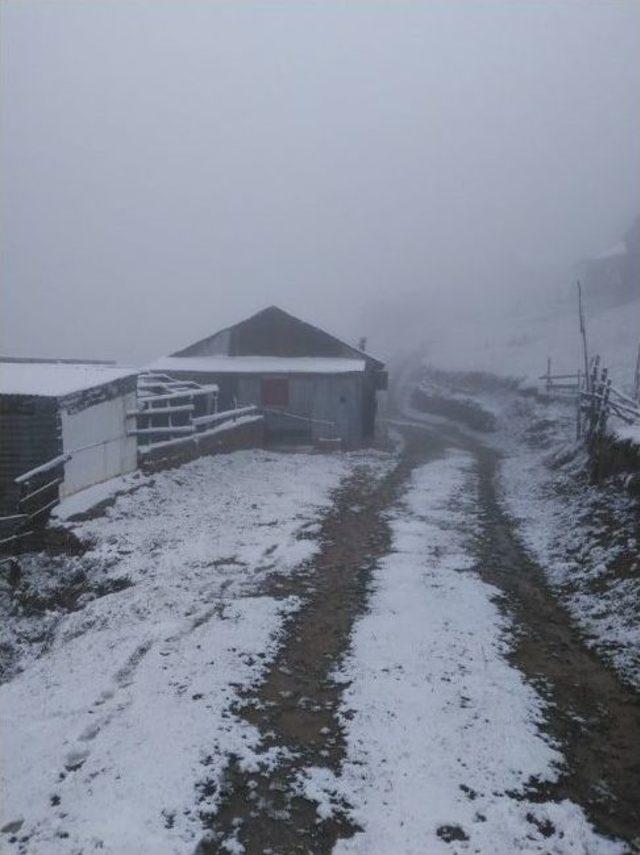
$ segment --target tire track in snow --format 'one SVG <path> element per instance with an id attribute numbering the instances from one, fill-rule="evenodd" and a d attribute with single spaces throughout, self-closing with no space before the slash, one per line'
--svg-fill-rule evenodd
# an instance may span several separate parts
<path id="1" fill-rule="evenodd" d="M 390 534 L 386 516 L 413 466 L 440 451 L 436 442 L 430 450 L 406 451 L 397 467 L 380 482 L 364 467 L 357 468 L 335 492 L 333 505 L 322 521 L 319 551 L 302 573 L 282 581 L 282 588 L 270 592 L 301 596 L 305 605 L 288 620 L 280 650 L 259 689 L 249 694 L 236 713 L 260 730 L 263 759 L 249 766 L 232 758 L 215 812 L 202 811 L 201 816 L 207 830 L 196 851 L 200 855 L 210 855 L 223 851 L 254 853 L 275 852 L 330 852 L 338 838 L 351 836 L 357 829 L 350 816 L 349 806 L 337 792 L 329 810 L 325 809 L 326 794 L 310 795 L 306 772 L 309 767 L 324 770 L 329 781 L 338 773 L 345 755 L 344 736 L 338 715 L 343 687 L 332 678 L 349 645 L 354 621 L 366 606 L 372 569 L 390 547 Z"/>

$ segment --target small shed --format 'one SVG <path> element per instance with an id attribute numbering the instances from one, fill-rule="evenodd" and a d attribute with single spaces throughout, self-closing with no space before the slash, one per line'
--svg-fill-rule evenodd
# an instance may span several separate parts
<path id="1" fill-rule="evenodd" d="M 165 372 L 173 377 L 192 380 L 204 384 L 215 383 L 219 388 L 219 405 L 223 410 L 235 406 L 257 405 L 265 413 L 267 434 L 273 439 L 316 441 L 323 438 L 340 439 L 345 448 L 358 447 L 372 440 L 375 427 L 376 393 L 387 386 L 385 366 L 381 361 L 316 327 L 272 306 L 233 326 L 224 329 L 153 363 L 149 369 Z"/>
<path id="2" fill-rule="evenodd" d="M 0 460 L 0 514 L 5 516 L 15 512 L 21 491 L 15 479 L 29 471 L 55 461 L 59 461 L 56 488 L 59 497 L 68 496 L 84 488 L 137 469 L 137 445 L 135 436 L 127 432 L 135 423 L 137 372 L 111 364 L 61 361 L 31 361 L 30 360 L 0 359 L 0 430 L 2 437 Z"/>

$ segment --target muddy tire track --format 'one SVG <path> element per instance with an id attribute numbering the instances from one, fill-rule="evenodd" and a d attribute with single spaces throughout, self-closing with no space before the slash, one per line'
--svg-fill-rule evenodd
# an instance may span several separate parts
<path id="1" fill-rule="evenodd" d="M 549 587 L 543 569 L 531 559 L 518 536 L 516 524 L 505 511 L 498 496 L 496 484 L 501 455 L 452 425 L 435 428 L 424 425 L 424 442 L 439 441 L 465 450 L 475 456 L 479 478 L 478 511 L 481 532 L 474 546 L 478 559 L 477 569 L 482 579 L 501 590 L 497 602 L 514 627 L 508 659 L 531 682 L 547 703 L 544 729 L 549 738 L 558 745 L 566 759 L 557 781 L 550 784 L 532 780 L 526 792 L 509 794 L 539 802 L 569 799 L 581 806 L 599 833 L 625 842 L 629 853 L 640 853 L 640 696 L 585 644 L 570 616 Z"/>
<path id="2" fill-rule="evenodd" d="M 495 482 L 499 459 L 497 454 L 479 446 L 477 452 L 482 533 L 477 546 L 480 576 L 503 591 L 501 606 L 507 611 L 517 630 L 510 659 L 534 685 L 549 704 L 546 714 L 546 729 L 550 737 L 559 743 L 567 761 L 556 783 L 542 785 L 533 781 L 528 797 L 541 800 L 559 800 L 567 798 L 581 805 L 599 832 L 626 841 L 630 852 L 640 852 L 640 698 L 583 642 L 568 613 L 553 595 L 546 582 L 542 569 L 530 559 L 518 538 L 513 521 L 504 512 L 497 497 Z"/>
<path id="3" fill-rule="evenodd" d="M 301 574 L 280 580 L 268 593 L 275 595 L 299 594 L 305 605 L 289 619 L 281 649 L 260 687 L 244 698 L 244 704 L 234 711 L 259 728 L 265 753 L 274 748 L 284 752 L 274 768 L 248 772 L 233 757 L 219 796 L 219 806 L 214 814 L 200 813 L 208 832 L 198 846 L 197 855 L 214 855 L 224 841 L 238 840 L 248 853 L 330 852 L 338 839 L 351 836 L 358 830 L 349 817 L 349 805 L 336 805 L 331 818 L 319 818 L 316 803 L 303 797 L 297 785 L 298 774 L 310 766 L 323 767 L 338 775 L 345 756 L 344 736 L 337 717 L 343 688 L 331 678 L 348 648 L 354 622 L 366 607 L 372 570 L 378 560 L 391 550 L 391 533 L 385 514 L 398 498 L 412 467 L 442 452 L 441 442 L 426 450 L 422 442 L 407 446 L 397 466 L 381 481 L 376 481 L 365 467 L 358 468 L 335 492 L 331 508 L 323 519 L 318 553 Z M 215 791 L 215 781 L 205 790 L 210 797 Z"/>

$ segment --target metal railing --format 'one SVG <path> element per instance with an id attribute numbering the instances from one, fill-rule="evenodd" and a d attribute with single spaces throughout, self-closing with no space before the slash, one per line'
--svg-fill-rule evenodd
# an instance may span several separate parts
<path id="1" fill-rule="evenodd" d="M 307 423 L 311 425 L 316 424 L 323 425 L 328 428 L 330 435 L 326 439 L 332 439 L 336 438 L 337 431 L 336 424 L 334 421 L 315 418 L 292 413 L 288 411 L 266 407 L 261 407 L 262 412 L 270 414 L 279 417 L 288 418 L 294 421 L 299 421 Z"/>

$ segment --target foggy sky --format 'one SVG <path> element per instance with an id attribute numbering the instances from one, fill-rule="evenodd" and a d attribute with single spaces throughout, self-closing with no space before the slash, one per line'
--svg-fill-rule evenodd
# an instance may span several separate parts
<path id="1" fill-rule="evenodd" d="M 361 328 L 372 304 L 418 294 L 426 307 L 488 299 L 497 292 L 535 287 L 536 281 L 616 242 L 640 208 L 640 4 L 618 0 L 560 2 L 401 2 L 362 0 L 311 2 L 28 2 L 21 0 L 2 4 L 2 354 L 142 360 L 170 352 L 272 303 L 353 339 L 368 330 Z"/>

